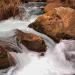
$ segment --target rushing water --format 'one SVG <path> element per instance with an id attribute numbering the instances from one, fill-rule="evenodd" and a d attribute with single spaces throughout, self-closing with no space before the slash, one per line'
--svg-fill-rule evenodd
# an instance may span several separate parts
<path id="1" fill-rule="evenodd" d="M 1 70 L 0 73 L 0 75 L 70 75 L 75 74 L 75 70 L 73 66 L 73 63 L 70 62 L 66 60 L 65 55 L 63 49 L 64 51 L 64 47 L 66 51 L 67 47 L 66 49 L 67 44 L 65 44 L 65 42 L 69 43 L 67 42 L 71 43 L 74 41 L 72 40 L 67 41 L 67 40 L 62 41 L 58 44 L 54 43 L 54 41 L 45 35 L 35 31 L 36 30 L 34 30 L 30 28 L 28 28 L 28 25 L 34 21 L 35 21 L 38 16 L 36 15 L 31 15 L 28 13 L 24 15 L 27 15 L 28 18 L 27 19 L 25 18 L 22 20 L 10 18 L 10 19 L 0 22 L 0 38 L 4 38 L 2 37 L 6 38 L 11 37 L 14 35 L 15 35 L 15 29 L 19 29 L 25 32 L 28 32 L 33 33 L 42 37 L 44 40 L 47 46 L 47 50 L 45 54 L 45 56 L 38 56 L 40 55 L 36 52 L 31 52 L 27 50 L 28 49 L 22 46 L 22 53 L 18 53 L 10 52 L 10 53 L 14 58 L 17 64 L 18 65 L 9 68 L 5 70 Z M 72 43 L 70 46 L 72 45 L 74 46 Z M 27 8 L 27 10 L 26 13 L 28 10 Z M 73 49 L 75 49 L 74 47 Z"/>

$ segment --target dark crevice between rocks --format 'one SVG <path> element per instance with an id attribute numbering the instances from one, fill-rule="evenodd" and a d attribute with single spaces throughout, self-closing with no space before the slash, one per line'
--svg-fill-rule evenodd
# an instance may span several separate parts
<path id="1" fill-rule="evenodd" d="M 67 40 L 72 39 L 70 40 L 75 40 L 75 37 L 73 37 L 65 33 L 60 33 L 60 34 L 56 36 L 59 38 L 66 39 Z"/>
<path id="2" fill-rule="evenodd" d="M 44 28 L 41 27 L 40 25 L 40 28 L 36 22 L 36 26 L 34 23 L 31 23 L 28 27 L 32 28 L 39 32 L 43 33 L 44 32 Z"/>

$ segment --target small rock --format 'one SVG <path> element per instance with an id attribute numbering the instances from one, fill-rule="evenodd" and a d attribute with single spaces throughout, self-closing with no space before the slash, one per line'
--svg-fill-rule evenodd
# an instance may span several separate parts
<path id="1" fill-rule="evenodd" d="M 30 50 L 32 51 L 39 52 L 45 52 L 46 50 L 46 46 L 44 40 L 40 37 L 34 34 L 30 33 L 25 33 L 19 30 L 17 30 L 17 39 L 21 41 L 22 44 Z"/>

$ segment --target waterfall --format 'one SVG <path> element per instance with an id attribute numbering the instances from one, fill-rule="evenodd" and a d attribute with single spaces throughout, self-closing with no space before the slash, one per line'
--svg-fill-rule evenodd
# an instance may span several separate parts
<path id="1" fill-rule="evenodd" d="M 21 8 L 23 11 L 23 17 L 21 21 L 18 16 L 17 18 L 16 16 L 15 20 L 14 18 L 7 19 L 9 20 L 1 21 L 0 24 L 0 38 L 4 39 L 2 38 L 5 37 L 3 38 L 13 37 L 11 36 L 15 35 L 15 29 L 19 29 L 25 32 L 32 33 L 42 37 L 44 40 L 47 46 L 47 50 L 45 54 L 45 56 L 38 56 L 40 55 L 36 52 L 34 52 L 28 51 L 28 49 L 22 46 L 22 51 L 23 51 L 22 53 L 18 53 L 10 52 L 10 53 L 15 60 L 17 64 L 15 65 L 17 66 L 13 66 L 5 70 L 1 70 L 0 73 L 0 75 L 72 75 L 74 73 L 75 75 L 75 70 L 72 66 L 71 63 L 66 60 L 65 57 L 63 50 L 64 46 L 63 41 L 60 41 L 60 43 L 56 44 L 52 39 L 47 36 L 32 29 L 28 27 L 28 25 L 36 20 L 39 15 L 34 15 L 30 14 L 30 12 L 32 9 L 31 5 L 30 7 L 26 4 L 27 5 L 23 5 L 19 7 L 21 12 Z"/>

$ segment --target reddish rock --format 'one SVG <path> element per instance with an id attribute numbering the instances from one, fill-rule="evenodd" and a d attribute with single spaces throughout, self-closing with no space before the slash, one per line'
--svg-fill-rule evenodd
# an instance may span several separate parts
<path id="1" fill-rule="evenodd" d="M 45 6 L 44 11 L 47 12 L 55 8 L 62 6 L 67 7 L 65 6 L 69 6 L 68 5 L 61 2 L 53 2 L 49 3 Z"/>
<path id="2" fill-rule="evenodd" d="M 68 6 L 74 8 L 75 10 L 75 0 L 64 0 L 67 5 L 68 3 Z"/>
<path id="3" fill-rule="evenodd" d="M 4 69 L 9 67 L 16 64 L 15 63 L 15 62 L 13 58 L 7 51 L 7 49 L 2 46 L 0 46 L 0 69 Z"/>
<path id="4" fill-rule="evenodd" d="M 55 41 L 58 42 L 62 39 L 75 39 L 75 10 L 72 9 L 67 7 L 61 7 L 51 10 L 45 14 L 39 17 L 36 21 L 29 25 L 29 27 L 33 28 L 34 29 L 47 35 Z"/>
<path id="5" fill-rule="evenodd" d="M 46 5 L 44 10 L 46 11 L 44 12 L 47 12 L 53 9 L 61 6 L 74 8 L 75 10 L 75 0 L 47 0 L 48 4 Z"/>
<path id="6" fill-rule="evenodd" d="M 22 44 L 30 50 L 32 51 L 39 52 L 45 52 L 46 50 L 46 46 L 44 40 L 40 37 L 34 34 L 30 33 L 25 33 L 19 30 L 17 30 L 17 39 L 21 41 Z"/>
<path id="7" fill-rule="evenodd" d="M 64 33 L 65 33 L 73 37 L 75 37 L 75 10 L 74 10 L 70 8 L 65 8 L 61 7 L 56 9 L 57 11 L 57 13 L 61 18 L 64 24 L 63 28 L 64 26 Z"/>

